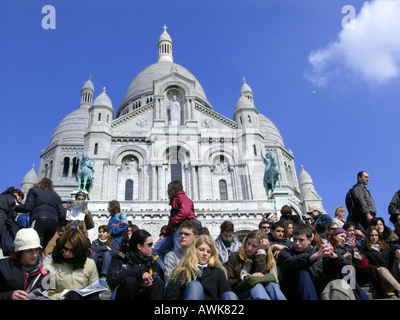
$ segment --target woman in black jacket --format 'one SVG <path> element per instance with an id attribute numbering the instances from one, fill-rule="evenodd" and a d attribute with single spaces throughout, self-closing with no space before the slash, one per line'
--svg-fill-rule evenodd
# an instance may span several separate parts
<path id="1" fill-rule="evenodd" d="M 154 246 L 153 239 L 150 233 L 142 229 L 137 229 L 131 236 L 129 243 L 129 252 L 113 255 L 107 279 L 108 285 L 112 291 L 111 299 L 120 300 L 161 300 L 164 292 L 164 274 L 159 264 L 155 261 L 157 257 L 153 256 L 153 250 Z"/>
<path id="2" fill-rule="evenodd" d="M 35 229 L 39 235 L 41 245 L 44 249 L 57 231 L 58 223 L 64 221 L 66 218 L 66 211 L 63 205 L 61 197 L 55 192 L 53 183 L 49 178 L 44 178 L 28 191 L 25 203 L 14 206 L 14 210 L 18 212 L 30 212 L 31 227 Z"/>

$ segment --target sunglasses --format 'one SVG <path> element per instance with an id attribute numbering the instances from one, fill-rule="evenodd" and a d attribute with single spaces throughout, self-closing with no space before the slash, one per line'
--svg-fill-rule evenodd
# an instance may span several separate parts
<path id="1" fill-rule="evenodd" d="M 179 236 L 190 237 L 192 234 L 191 233 L 181 232 L 180 231 Z"/>
<path id="2" fill-rule="evenodd" d="M 74 254 L 75 250 L 73 249 L 68 248 L 65 246 L 63 246 L 63 250 L 67 251 L 65 252 L 69 252 L 73 254 Z"/>

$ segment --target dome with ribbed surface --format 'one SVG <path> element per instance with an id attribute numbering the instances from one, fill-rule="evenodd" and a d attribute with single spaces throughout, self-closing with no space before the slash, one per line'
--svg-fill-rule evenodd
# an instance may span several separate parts
<path id="1" fill-rule="evenodd" d="M 64 144 L 79 144 L 79 145 L 84 143 L 84 134 L 89 122 L 89 115 L 88 108 L 80 107 L 80 108 L 72 112 L 65 117 L 58 125 L 54 131 L 52 137 L 50 141 L 50 147 L 60 141 Z"/>
<path id="2" fill-rule="evenodd" d="M 118 109 L 117 116 L 118 117 L 122 109 L 131 102 L 144 96 L 154 96 L 154 82 L 158 81 L 173 73 L 179 74 L 180 75 L 195 83 L 194 87 L 195 92 L 194 93 L 196 97 L 208 104 L 206 95 L 201 85 L 194 75 L 184 67 L 173 62 L 172 51 L 172 41 L 170 36 L 166 31 L 167 27 L 164 25 L 164 31 L 161 35 L 158 42 L 158 62 L 147 67 L 138 74 L 128 87 L 123 101 Z"/>
<path id="3" fill-rule="evenodd" d="M 97 107 L 99 106 L 103 106 L 108 107 L 112 109 L 112 103 L 110 99 L 106 93 L 106 89 L 104 86 L 102 93 L 94 100 L 93 105 L 93 106 Z"/>
<path id="4" fill-rule="evenodd" d="M 303 165 L 301 165 L 301 171 L 299 177 L 299 184 L 300 186 L 306 184 L 313 184 L 313 181 L 311 177 L 305 170 Z"/>
<path id="5" fill-rule="evenodd" d="M 205 93 L 202 87 L 198 81 L 192 73 L 182 66 L 171 62 L 158 62 L 146 68 L 136 76 L 136 77 L 131 83 L 127 90 L 123 101 L 120 108 L 126 106 L 129 102 L 146 95 L 154 95 L 154 89 L 153 82 L 163 78 L 173 72 L 176 72 L 181 75 L 191 80 L 196 82 L 195 87 L 195 95 L 201 98 L 201 100 L 207 101 Z"/>
<path id="6" fill-rule="evenodd" d="M 236 104 L 235 111 L 242 109 L 246 109 L 253 108 L 254 110 L 254 105 L 246 96 L 242 94 L 238 100 Z"/>
<path id="7" fill-rule="evenodd" d="M 282 137 L 279 131 L 272 121 L 268 118 L 265 116 L 261 114 L 259 114 L 259 119 L 260 129 L 264 137 L 265 141 L 271 142 L 274 144 L 276 144 L 284 146 L 283 138 Z"/>
<path id="8" fill-rule="evenodd" d="M 35 165 L 33 163 L 32 166 L 30 170 L 25 176 L 22 183 L 25 184 L 31 184 L 33 185 L 38 183 L 38 177 L 34 169 L 35 167 Z"/>

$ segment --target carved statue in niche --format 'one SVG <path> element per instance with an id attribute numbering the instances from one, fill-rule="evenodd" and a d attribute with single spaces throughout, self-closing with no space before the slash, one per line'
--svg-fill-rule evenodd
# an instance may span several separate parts
<path id="1" fill-rule="evenodd" d="M 181 109 L 180 104 L 177 100 L 177 99 L 176 95 L 174 95 L 171 102 L 170 103 L 169 108 L 171 124 L 175 124 L 176 125 L 180 124 L 181 113 Z"/>

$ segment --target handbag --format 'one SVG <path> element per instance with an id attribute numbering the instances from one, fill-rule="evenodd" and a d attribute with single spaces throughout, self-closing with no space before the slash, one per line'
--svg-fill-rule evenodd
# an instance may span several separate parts
<path id="1" fill-rule="evenodd" d="M 269 283 L 269 282 L 273 282 L 277 283 L 277 281 L 274 275 L 272 274 L 266 273 L 268 274 L 264 274 L 264 276 L 260 277 L 253 276 L 249 276 L 244 279 L 235 287 L 235 291 L 238 292 L 245 291 L 243 290 L 249 289 L 255 286 L 256 284 L 261 283 L 263 286 Z"/>

